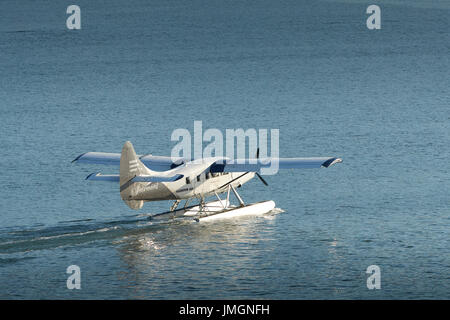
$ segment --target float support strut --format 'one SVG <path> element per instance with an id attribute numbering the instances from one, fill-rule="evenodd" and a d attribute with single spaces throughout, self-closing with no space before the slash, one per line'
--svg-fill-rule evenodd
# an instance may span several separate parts
<path id="1" fill-rule="evenodd" d="M 241 206 L 245 206 L 245 205 L 242 199 L 239 195 L 234 187 L 230 184 L 232 190 L 236 197 L 240 203 Z"/>

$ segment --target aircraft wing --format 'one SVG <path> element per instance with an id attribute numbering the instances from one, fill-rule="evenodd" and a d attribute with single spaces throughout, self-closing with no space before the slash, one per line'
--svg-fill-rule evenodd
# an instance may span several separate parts
<path id="1" fill-rule="evenodd" d="M 112 165 L 120 166 L 120 159 L 121 153 L 88 152 L 80 155 L 75 159 L 71 162 L 91 164 L 95 164 Z M 156 171 L 166 171 L 177 167 L 181 165 L 185 162 L 182 158 L 175 159 L 174 162 L 171 157 L 164 156 L 142 155 L 138 155 L 139 159 L 150 169 Z"/>
<path id="2" fill-rule="evenodd" d="M 328 167 L 336 163 L 342 162 L 342 159 L 335 157 L 309 157 L 307 158 L 266 158 L 244 159 L 211 158 L 215 160 L 211 163 L 210 172 L 257 172 L 261 173 L 261 169 L 266 168 L 271 168 L 274 161 L 278 161 L 278 169 L 298 169 Z M 150 169 L 156 171 L 166 171 L 177 168 L 177 173 L 184 175 L 192 175 L 202 171 L 205 167 L 205 162 L 210 164 L 210 159 L 205 159 L 197 165 L 196 161 L 187 161 L 182 158 L 173 159 L 167 156 L 138 155 L 139 159 Z M 77 157 L 72 162 L 92 164 L 115 165 L 120 167 L 120 153 L 87 152 Z M 108 179 L 116 179 L 111 175 L 101 175 L 95 177 L 95 180 L 108 181 Z M 94 179 L 93 175 L 90 180 Z"/>
<path id="3" fill-rule="evenodd" d="M 154 175 L 150 176 L 146 175 L 138 176 L 132 179 L 132 182 L 172 182 L 181 179 L 184 175 L 176 174 L 171 176 L 163 175 Z M 98 181 L 119 182 L 120 180 L 120 176 L 118 175 L 107 175 L 99 173 L 93 173 L 88 176 L 87 176 L 86 180 Z"/>
<path id="4" fill-rule="evenodd" d="M 271 158 L 245 159 L 225 160 L 221 163 L 217 162 L 212 165 L 210 169 L 211 172 L 260 172 L 262 168 L 274 168 L 274 161 L 278 161 L 278 169 L 296 169 L 317 168 L 324 167 L 326 168 L 336 163 L 342 162 L 342 159 L 334 157 L 312 157 L 310 158 Z"/>

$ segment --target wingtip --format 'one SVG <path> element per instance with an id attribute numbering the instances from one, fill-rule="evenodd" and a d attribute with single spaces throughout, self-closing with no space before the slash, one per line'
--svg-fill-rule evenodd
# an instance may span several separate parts
<path id="1" fill-rule="evenodd" d="M 322 164 L 323 167 L 328 168 L 328 167 L 337 163 L 341 163 L 344 161 L 340 158 L 331 158 L 329 159 Z"/>
<path id="2" fill-rule="evenodd" d="M 87 153 L 82 153 L 84 154 L 81 154 L 73 160 L 70 162 L 73 163 L 79 160 L 82 156 L 86 154 Z"/>

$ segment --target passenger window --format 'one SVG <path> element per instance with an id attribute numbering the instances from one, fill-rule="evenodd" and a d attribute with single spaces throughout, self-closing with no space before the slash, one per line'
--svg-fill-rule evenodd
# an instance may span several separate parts
<path id="1" fill-rule="evenodd" d="M 201 180 L 201 175 L 198 175 L 197 177 L 197 181 L 200 182 Z"/>
<path id="2" fill-rule="evenodd" d="M 186 184 L 190 184 L 191 182 L 190 183 L 190 178 L 188 177 L 186 177 Z"/>

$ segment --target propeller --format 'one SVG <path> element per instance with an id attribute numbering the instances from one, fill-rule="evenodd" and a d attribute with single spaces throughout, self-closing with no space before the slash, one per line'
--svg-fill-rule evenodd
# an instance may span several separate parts
<path id="1" fill-rule="evenodd" d="M 258 172 L 255 172 L 255 173 L 257 176 L 261 181 L 264 185 L 268 186 L 268 184 L 262 177 Z M 257 148 L 256 157 L 258 160 L 259 158 L 259 148 Z"/>
<path id="2" fill-rule="evenodd" d="M 257 176 L 262 182 L 264 185 L 268 186 L 268 184 L 262 177 L 259 173 L 255 172 Z"/>

